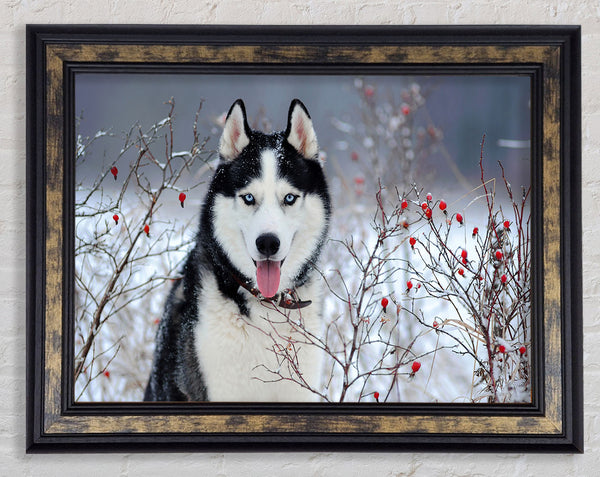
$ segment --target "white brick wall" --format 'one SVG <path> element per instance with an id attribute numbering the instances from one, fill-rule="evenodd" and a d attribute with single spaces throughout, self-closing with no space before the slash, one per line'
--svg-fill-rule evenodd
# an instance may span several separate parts
<path id="1" fill-rule="evenodd" d="M 163 0 L 0 0 L 0 200 L 0 290 L 1 327 L 0 340 L 0 476 L 101 476 L 174 475 L 183 476 L 283 475 L 429 476 L 436 475 L 469 476 L 531 475 L 566 476 L 597 475 L 600 462 L 600 355 L 594 351 L 600 343 L 600 251 L 594 238 L 600 236 L 600 169 L 597 165 L 600 151 L 600 4 L 597 0 L 528 0 L 454 0 L 330 0 Z M 583 24 L 583 249 L 585 385 L 585 455 L 542 455 L 385 453 L 377 454 L 350 453 L 194 454 L 24 455 L 25 347 L 25 248 L 25 23 L 122 23 L 321 24 L 479 24 L 486 23 Z"/>

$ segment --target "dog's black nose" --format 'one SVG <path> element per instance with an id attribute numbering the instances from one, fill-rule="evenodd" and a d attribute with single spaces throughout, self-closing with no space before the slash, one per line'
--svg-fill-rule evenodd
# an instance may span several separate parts
<path id="1" fill-rule="evenodd" d="M 263 256 L 268 257 L 274 255 L 278 252 L 280 245 L 280 241 L 277 236 L 271 233 L 267 233 L 259 236 L 256 240 L 256 245 L 257 249 Z"/>

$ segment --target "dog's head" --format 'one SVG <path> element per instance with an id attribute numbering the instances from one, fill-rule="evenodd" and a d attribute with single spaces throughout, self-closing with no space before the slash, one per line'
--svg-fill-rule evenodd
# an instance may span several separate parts
<path id="1" fill-rule="evenodd" d="M 281 290 L 299 285 L 318 256 L 327 232 L 330 210 L 330 201 L 320 159 L 318 145 L 311 118 L 302 102 L 296 99 L 291 102 L 285 131 L 271 134 L 254 131 L 249 127 L 244 104 L 240 99 L 235 102 L 227 115 L 219 147 L 221 162 L 211 185 L 212 204 L 211 209 L 213 234 L 228 260 L 243 276 L 253 280 L 263 296 L 271 298 Z"/>

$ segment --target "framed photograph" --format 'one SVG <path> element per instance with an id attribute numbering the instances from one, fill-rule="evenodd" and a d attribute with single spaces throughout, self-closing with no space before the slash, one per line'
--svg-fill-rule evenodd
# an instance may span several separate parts
<path id="1" fill-rule="evenodd" d="M 279 449 L 583 452 L 581 260 L 580 28 L 575 26 L 338 27 L 222 26 L 29 26 L 27 30 L 27 452 Z"/>

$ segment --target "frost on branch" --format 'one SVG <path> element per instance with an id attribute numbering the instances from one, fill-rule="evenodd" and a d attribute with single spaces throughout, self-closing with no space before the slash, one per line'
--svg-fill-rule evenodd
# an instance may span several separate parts
<path id="1" fill-rule="evenodd" d="M 450 311 L 443 316 L 436 316 L 434 321 L 419 309 L 410 306 L 411 314 L 421 324 L 454 341 L 456 345 L 455 351 L 474 362 L 473 387 L 470 399 L 475 402 L 530 402 L 531 394 L 529 350 L 531 346 L 531 286 L 530 221 L 528 201 L 529 188 L 524 188 L 519 199 L 513 196 L 501 165 L 502 188 L 507 192 L 509 208 L 503 208 L 496 196 L 496 179 L 486 180 L 480 159 L 481 182 L 480 191 L 471 205 L 472 210 L 477 202 L 482 203 L 485 213 L 483 223 L 474 222 L 468 213 L 461 214 L 461 221 L 456 220 L 460 212 L 447 211 L 432 220 L 423 215 L 413 256 L 401 266 L 420 282 L 428 299 L 446 302 Z M 412 193 L 419 194 L 415 187 Z M 419 201 L 413 201 L 415 208 Z"/>
<path id="2" fill-rule="evenodd" d="M 267 369 L 273 380 L 288 379 L 310 390 L 327 402 L 354 402 L 375 401 L 438 400 L 502 403 L 531 401 L 529 352 L 530 346 L 530 246 L 528 200 L 529 190 L 525 189 L 517 203 L 504 180 L 512 208 L 504 210 L 496 201 L 495 180 L 486 180 L 481 167 L 482 185 L 472 192 L 473 199 L 466 209 L 457 209 L 452 202 L 441 207 L 442 200 L 427 196 L 415 185 L 407 192 L 379 189 L 369 230 L 363 230 L 360 239 L 352 236 L 332 244 L 341 258 L 340 267 L 321 272 L 329 292 L 325 313 L 327 323 L 322 335 L 316 335 L 291 319 L 289 311 L 278 309 L 280 319 L 271 321 L 274 353 L 277 357 L 278 369 Z M 311 388 L 303 379 L 297 352 L 304 346 L 317 346 L 327 358 L 323 387 Z M 284 346 L 275 331 L 282 322 L 294 331 Z M 458 368 L 471 369 L 469 381 L 461 387 Z M 445 393 L 444 384 L 452 388 L 451 398 Z M 485 214 L 474 214 L 478 204 Z"/>
<path id="3" fill-rule="evenodd" d="M 206 171 L 211 155 L 205 149 L 207 139 L 200 138 L 196 127 L 199 109 L 193 127 L 193 140 L 189 150 L 174 150 L 174 100 L 169 100 L 167 117 L 144 129 L 136 123 L 125 134 L 120 152 L 107 163 L 93 157 L 95 143 L 109 134 L 101 130 L 89 139 L 77 135 L 76 157 L 77 179 L 75 198 L 75 396 L 77 400 L 140 400 L 151 361 L 152 346 L 158 318 L 162 315 L 163 300 L 170 282 L 178 279 L 177 273 L 191 240 L 188 233 L 195 228 L 176 217 L 184 192 L 198 186 L 186 179 L 203 164 Z"/>
<path id="4" fill-rule="evenodd" d="M 339 154 L 329 153 L 328 160 L 338 173 L 330 181 L 334 201 L 333 238 L 324 255 L 322 274 L 329 290 L 325 307 L 325 329 L 320 337 L 300 332 L 291 345 L 274 347 L 280 368 L 269 370 L 275 379 L 290 379 L 305 387 L 297 357 L 297 346 L 318 346 L 327 358 L 322 387 L 311 390 L 327 401 L 367 402 L 416 401 L 471 402 L 531 402 L 529 351 L 531 347 L 529 190 L 526 186 L 519 197 L 514 197 L 501 164 L 496 178 L 486 179 L 483 166 L 483 143 L 480 161 L 471 163 L 480 171 L 480 186 L 471 187 L 443 146 L 441 130 L 434 125 L 426 111 L 426 95 L 416 83 L 403 91 L 398 99 L 377 89 L 358 78 L 354 86 L 362 101 L 357 120 L 333 118 L 332 125 L 346 137 L 334 143 Z M 456 181 L 467 193 L 458 198 L 445 197 L 449 190 L 425 190 L 411 179 L 433 153 L 444 162 Z M 350 156 L 350 166 L 335 162 L 341 153 Z M 282 320 L 290 319 L 281 311 Z"/>

